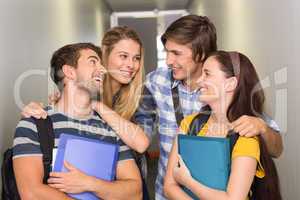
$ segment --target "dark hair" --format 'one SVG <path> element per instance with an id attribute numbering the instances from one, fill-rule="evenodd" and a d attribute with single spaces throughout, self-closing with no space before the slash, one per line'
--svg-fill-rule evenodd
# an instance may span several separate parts
<path id="1" fill-rule="evenodd" d="M 227 119 L 231 122 L 237 119 L 243 115 L 262 117 L 263 115 L 264 93 L 254 66 L 246 56 L 237 52 L 232 52 L 218 51 L 211 54 L 209 57 L 214 57 L 221 65 L 221 70 L 225 73 L 227 77 L 236 77 L 238 81 L 237 87 L 235 90 L 232 101 L 229 106 L 227 112 Z M 271 200 L 280 200 L 282 199 L 280 191 L 279 180 L 275 164 L 269 154 L 265 143 L 262 137 L 258 135 L 261 154 L 260 155 L 261 163 L 265 171 L 265 176 L 263 179 L 255 177 L 251 187 L 252 193 L 251 199 L 256 200 L 262 200 L 266 199 Z"/>
<path id="2" fill-rule="evenodd" d="M 63 89 L 63 82 L 64 74 L 62 70 L 63 65 L 69 65 L 74 67 L 75 68 L 77 67 L 77 63 L 80 56 L 80 51 L 86 49 L 90 49 L 96 52 L 100 59 L 101 59 L 102 55 L 101 48 L 91 43 L 77 43 L 73 44 L 69 44 L 62 47 L 55 51 L 51 59 L 51 68 L 50 75 L 52 79 L 58 87 L 60 91 Z"/>
<path id="3" fill-rule="evenodd" d="M 215 26 L 213 24 L 206 16 L 189 15 L 182 17 L 177 20 L 170 25 L 165 32 L 161 37 L 161 42 L 165 45 L 168 39 L 182 45 L 189 45 L 192 50 L 193 55 L 193 59 L 196 63 L 203 62 L 207 57 L 210 53 L 217 50 L 217 38 Z"/>

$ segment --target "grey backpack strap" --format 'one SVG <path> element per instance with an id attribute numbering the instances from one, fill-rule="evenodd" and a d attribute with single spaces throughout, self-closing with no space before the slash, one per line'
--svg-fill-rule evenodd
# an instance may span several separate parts
<path id="1" fill-rule="evenodd" d="M 176 120 L 178 127 L 179 127 L 182 120 L 184 118 L 183 113 L 180 102 L 179 95 L 178 87 L 176 87 L 172 88 L 173 85 L 175 80 L 174 79 L 172 73 L 171 74 L 171 89 L 172 93 L 173 105 L 175 113 Z"/>

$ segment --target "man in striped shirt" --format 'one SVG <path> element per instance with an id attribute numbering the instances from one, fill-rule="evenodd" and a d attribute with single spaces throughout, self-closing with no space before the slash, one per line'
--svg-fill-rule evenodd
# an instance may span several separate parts
<path id="1" fill-rule="evenodd" d="M 175 111 L 172 97 L 172 90 L 177 90 L 179 98 L 180 112 L 185 116 L 199 112 L 204 105 L 199 102 L 200 89 L 197 81 L 201 75 L 202 65 L 208 55 L 217 49 L 216 35 L 216 31 L 214 26 L 207 17 L 192 15 L 188 15 L 177 20 L 170 25 L 162 36 L 161 40 L 165 48 L 167 55 L 166 63 L 169 67 L 159 68 L 147 75 L 145 83 L 144 96 L 141 101 L 139 109 L 135 114 L 135 119 L 136 123 L 143 127 L 145 131 L 149 136 L 149 140 L 153 136 L 155 124 L 158 121 L 159 146 L 160 154 L 158 166 L 158 175 L 156 179 L 155 190 L 155 200 L 162 200 L 166 199 L 163 193 L 163 184 L 168 160 L 168 156 L 178 129 L 178 124 L 176 120 Z M 259 134 L 265 139 L 270 154 L 276 157 L 280 155 L 282 151 L 282 142 L 281 135 L 277 133 L 279 129 L 275 122 L 268 118 L 261 119 L 257 117 L 243 116 L 232 123 L 232 128 L 241 135 L 249 137 Z"/>
<path id="2" fill-rule="evenodd" d="M 91 101 L 93 97 L 99 96 L 99 88 L 102 88 L 102 81 L 105 70 L 101 65 L 101 51 L 99 47 L 89 43 L 78 43 L 65 46 L 57 50 L 53 55 L 51 61 L 51 77 L 61 91 L 62 96 L 58 102 L 53 106 L 48 106 L 46 110 L 53 123 L 53 128 L 55 136 L 55 147 L 57 147 L 61 133 L 67 133 L 84 137 L 104 140 L 119 145 L 119 155 L 116 172 L 116 181 L 109 182 L 89 176 L 81 172 L 69 164 L 65 164 L 69 171 L 67 172 L 51 172 L 48 181 L 48 185 L 43 184 L 43 166 L 42 155 L 38 138 L 36 125 L 33 118 L 24 118 L 18 123 L 15 134 L 13 150 L 13 164 L 19 192 L 22 199 L 41 199 L 45 200 L 62 199 L 72 199 L 63 192 L 70 193 L 92 192 L 102 199 L 141 199 L 141 181 L 139 171 L 131 154 L 130 150 L 120 139 L 112 129 L 91 109 Z"/>

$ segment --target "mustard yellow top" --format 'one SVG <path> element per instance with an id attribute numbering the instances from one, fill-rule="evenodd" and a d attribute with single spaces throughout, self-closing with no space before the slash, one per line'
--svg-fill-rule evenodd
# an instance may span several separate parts
<path id="1" fill-rule="evenodd" d="M 258 163 L 256 173 L 256 177 L 261 178 L 265 177 L 265 173 L 260 161 L 260 151 L 259 142 L 257 137 L 249 138 L 240 136 L 236 142 L 233 148 L 232 153 L 232 160 L 237 157 L 240 156 L 245 156 L 252 157 L 256 159 Z M 189 129 L 189 125 L 190 125 L 193 119 L 197 114 L 191 114 L 193 115 L 186 116 L 181 122 L 180 128 L 181 132 L 182 132 L 186 134 L 187 133 Z M 200 136 L 205 136 L 208 128 L 208 124 L 205 124 L 202 129 L 201 129 L 197 135 Z"/>

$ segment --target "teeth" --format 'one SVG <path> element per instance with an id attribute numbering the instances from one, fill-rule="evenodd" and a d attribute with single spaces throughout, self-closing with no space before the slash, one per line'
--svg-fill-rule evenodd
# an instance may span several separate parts
<path id="1" fill-rule="evenodd" d="M 98 81 L 102 81 L 103 80 L 99 77 L 94 77 L 94 80 Z"/>
<path id="2" fill-rule="evenodd" d="M 121 72 L 127 76 L 131 76 L 131 72 L 123 71 Z"/>
<path id="3" fill-rule="evenodd" d="M 204 87 L 200 88 L 201 93 L 202 92 L 206 91 L 206 88 L 202 88 Z"/>
<path id="4" fill-rule="evenodd" d="M 174 67 L 171 69 L 176 70 L 180 69 L 180 67 Z"/>

